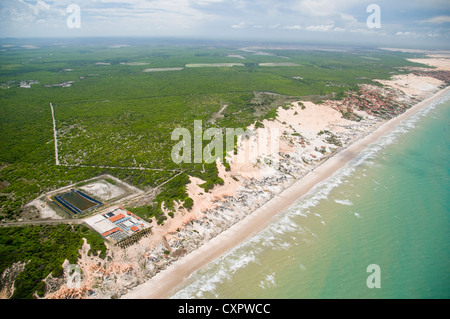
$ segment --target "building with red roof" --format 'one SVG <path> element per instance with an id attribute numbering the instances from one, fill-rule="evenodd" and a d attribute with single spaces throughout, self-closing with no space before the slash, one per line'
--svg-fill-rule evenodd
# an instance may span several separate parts
<path id="1" fill-rule="evenodd" d="M 124 216 L 126 215 L 120 214 L 115 216 L 109 218 L 109 219 L 111 222 L 115 222 L 120 220 L 126 217 Z"/>

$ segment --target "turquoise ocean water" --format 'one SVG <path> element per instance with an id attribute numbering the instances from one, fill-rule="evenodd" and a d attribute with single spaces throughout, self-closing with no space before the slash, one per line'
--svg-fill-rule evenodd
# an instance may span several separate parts
<path id="1" fill-rule="evenodd" d="M 326 181 L 318 185 L 308 194 L 299 200 L 287 211 L 279 214 L 267 228 L 194 274 L 172 298 L 450 298 L 450 94 L 438 101 L 432 104 L 401 124 L 394 130 L 364 151 L 348 165 Z M 367 266 L 376 263 L 380 268 L 381 288 L 368 289 L 366 282 L 368 275 Z"/>

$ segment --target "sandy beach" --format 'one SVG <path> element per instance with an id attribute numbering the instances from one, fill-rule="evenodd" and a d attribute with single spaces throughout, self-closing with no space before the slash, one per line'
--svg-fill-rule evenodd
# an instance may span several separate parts
<path id="1" fill-rule="evenodd" d="M 340 149 L 337 153 L 323 161 L 302 178 L 291 186 L 274 197 L 262 206 L 243 219 L 204 244 L 199 248 L 181 258 L 143 284 L 131 290 L 121 297 L 130 299 L 149 298 L 169 298 L 182 283 L 194 272 L 238 245 L 266 227 L 271 221 L 274 216 L 285 210 L 300 198 L 309 192 L 314 186 L 330 177 L 357 156 L 360 152 L 395 128 L 397 124 L 416 113 L 433 101 L 448 93 L 450 88 L 446 87 L 412 107 L 402 114 L 381 124 L 373 131 L 361 137 L 347 147 Z"/>

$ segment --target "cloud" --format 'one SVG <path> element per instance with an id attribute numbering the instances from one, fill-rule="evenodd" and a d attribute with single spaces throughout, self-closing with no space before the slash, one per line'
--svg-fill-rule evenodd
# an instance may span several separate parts
<path id="1" fill-rule="evenodd" d="M 195 4 L 205 6 L 216 3 L 220 3 L 224 1 L 225 0 L 194 0 L 196 1 L 191 1 Z"/>
<path id="2" fill-rule="evenodd" d="M 306 29 L 308 31 L 317 31 L 324 32 L 328 31 L 333 30 L 334 26 L 333 24 L 329 25 L 317 25 L 307 26 Z"/>
<path id="3" fill-rule="evenodd" d="M 430 23 L 437 24 L 450 23 L 450 16 L 435 16 L 435 17 L 428 19 L 419 21 L 422 23 Z"/>
<path id="4" fill-rule="evenodd" d="M 290 30 L 303 30 L 304 28 L 303 26 L 297 25 L 287 25 L 289 26 L 284 26 L 283 29 Z"/>
<path id="5" fill-rule="evenodd" d="M 302 0 L 294 3 L 292 7 L 293 10 L 315 17 L 321 17 L 333 15 L 336 13 L 337 9 L 338 1 L 326 0 L 320 0 L 316 1 L 312 0 Z"/>
<path id="6" fill-rule="evenodd" d="M 75 3 L 80 6 L 81 12 L 82 29 L 78 30 L 78 35 L 181 35 L 185 30 L 202 28 L 208 21 L 220 20 L 220 16 L 206 10 L 209 6 L 220 4 L 225 0 L 133 0 L 60 0 L 56 1 L 40 0 L 35 1 L 29 0 L 1 0 L 0 5 L 0 36 L 9 36 L 13 33 L 26 32 L 40 33 L 42 37 L 44 30 L 47 35 L 63 35 L 68 32 L 66 28 L 66 20 L 68 16 L 66 9 L 69 4 Z M 26 27 L 19 23 L 27 23 Z M 166 30 L 163 34 L 160 30 Z"/>
<path id="7" fill-rule="evenodd" d="M 400 36 L 412 36 L 417 37 L 417 34 L 415 32 L 405 31 L 407 32 L 400 31 L 396 33 L 395 34 L 395 35 Z"/>
<path id="8" fill-rule="evenodd" d="M 239 24 L 235 24 L 231 26 L 231 28 L 240 29 L 246 28 L 247 26 L 245 22 L 240 22 Z"/>
<path id="9" fill-rule="evenodd" d="M 283 27 L 283 29 L 288 30 L 301 30 L 313 32 L 332 32 L 330 31 L 342 32 L 346 31 L 346 29 L 339 27 L 334 26 L 334 24 L 329 24 L 325 25 L 310 25 L 306 26 L 296 25 L 288 25 Z"/>
<path id="10" fill-rule="evenodd" d="M 448 39 L 449 33 L 446 23 L 450 23 L 450 6 L 447 0 L 432 0 L 425 2 L 417 0 L 376 0 L 381 9 L 381 30 L 367 29 L 366 20 L 369 14 L 365 10 L 372 1 L 349 0 L 168 0 L 0 0 L 0 37 L 13 36 L 65 36 L 69 34 L 95 36 L 177 36 L 202 37 L 222 35 L 249 38 L 254 37 L 277 39 L 291 39 L 296 30 L 295 40 L 303 36 L 316 38 L 328 36 L 334 40 L 342 39 L 346 41 L 351 37 L 362 36 L 405 38 L 410 38 L 416 35 L 427 35 L 439 39 Z M 69 31 L 66 26 L 67 5 L 77 3 L 81 9 L 81 29 Z"/>
<path id="11" fill-rule="evenodd" d="M 411 31 L 401 32 L 401 31 L 394 34 L 397 36 L 407 37 L 414 38 L 422 38 L 420 39 L 427 38 L 435 38 L 440 37 L 440 35 L 436 33 L 431 32 L 427 32 L 419 33 Z"/>
<path id="12" fill-rule="evenodd" d="M 38 0 L 34 2 L 26 2 L 22 0 L 15 0 L 13 1 L 8 1 L 2 2 L 0 7 L 1 11 L 1 19 L 27 23 L 34 22 L 41 20 L 52 20 L 52 18 L 59 17 L 65 15 L 65 8 L 57 7 L 52 6 L 41 0 Z"/>

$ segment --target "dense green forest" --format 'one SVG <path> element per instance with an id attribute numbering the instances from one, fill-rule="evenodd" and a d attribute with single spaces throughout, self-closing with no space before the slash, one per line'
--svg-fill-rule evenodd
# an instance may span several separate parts
<path id="1" fill-rule="evenodd" d="M 105 258 L 106 249 L 102 237 L 91 229 L 84 225 L 67 225 L 61 224 L 56 226 L 45 225 L 41 226 L 19 227 L 0 227 L 0 273 L 17 261 L 26 262 L 25 268 L 18 276 L 15 282 L 15 289 L 12 298 L 32 298 L 35 292 L 42 296 L 45 292 L 45 284 L 42 280 L 51 272 L 54 277 L 59 277 L 63 275 L 63 271 L 62 264 L 66 258 L 70 263 L 75 264 L 79 256 L 78 250 L 82 247 L 84 237 L 91 246 L 90 252 L 95 254 L 99 253 L 101 258 Z"/>

